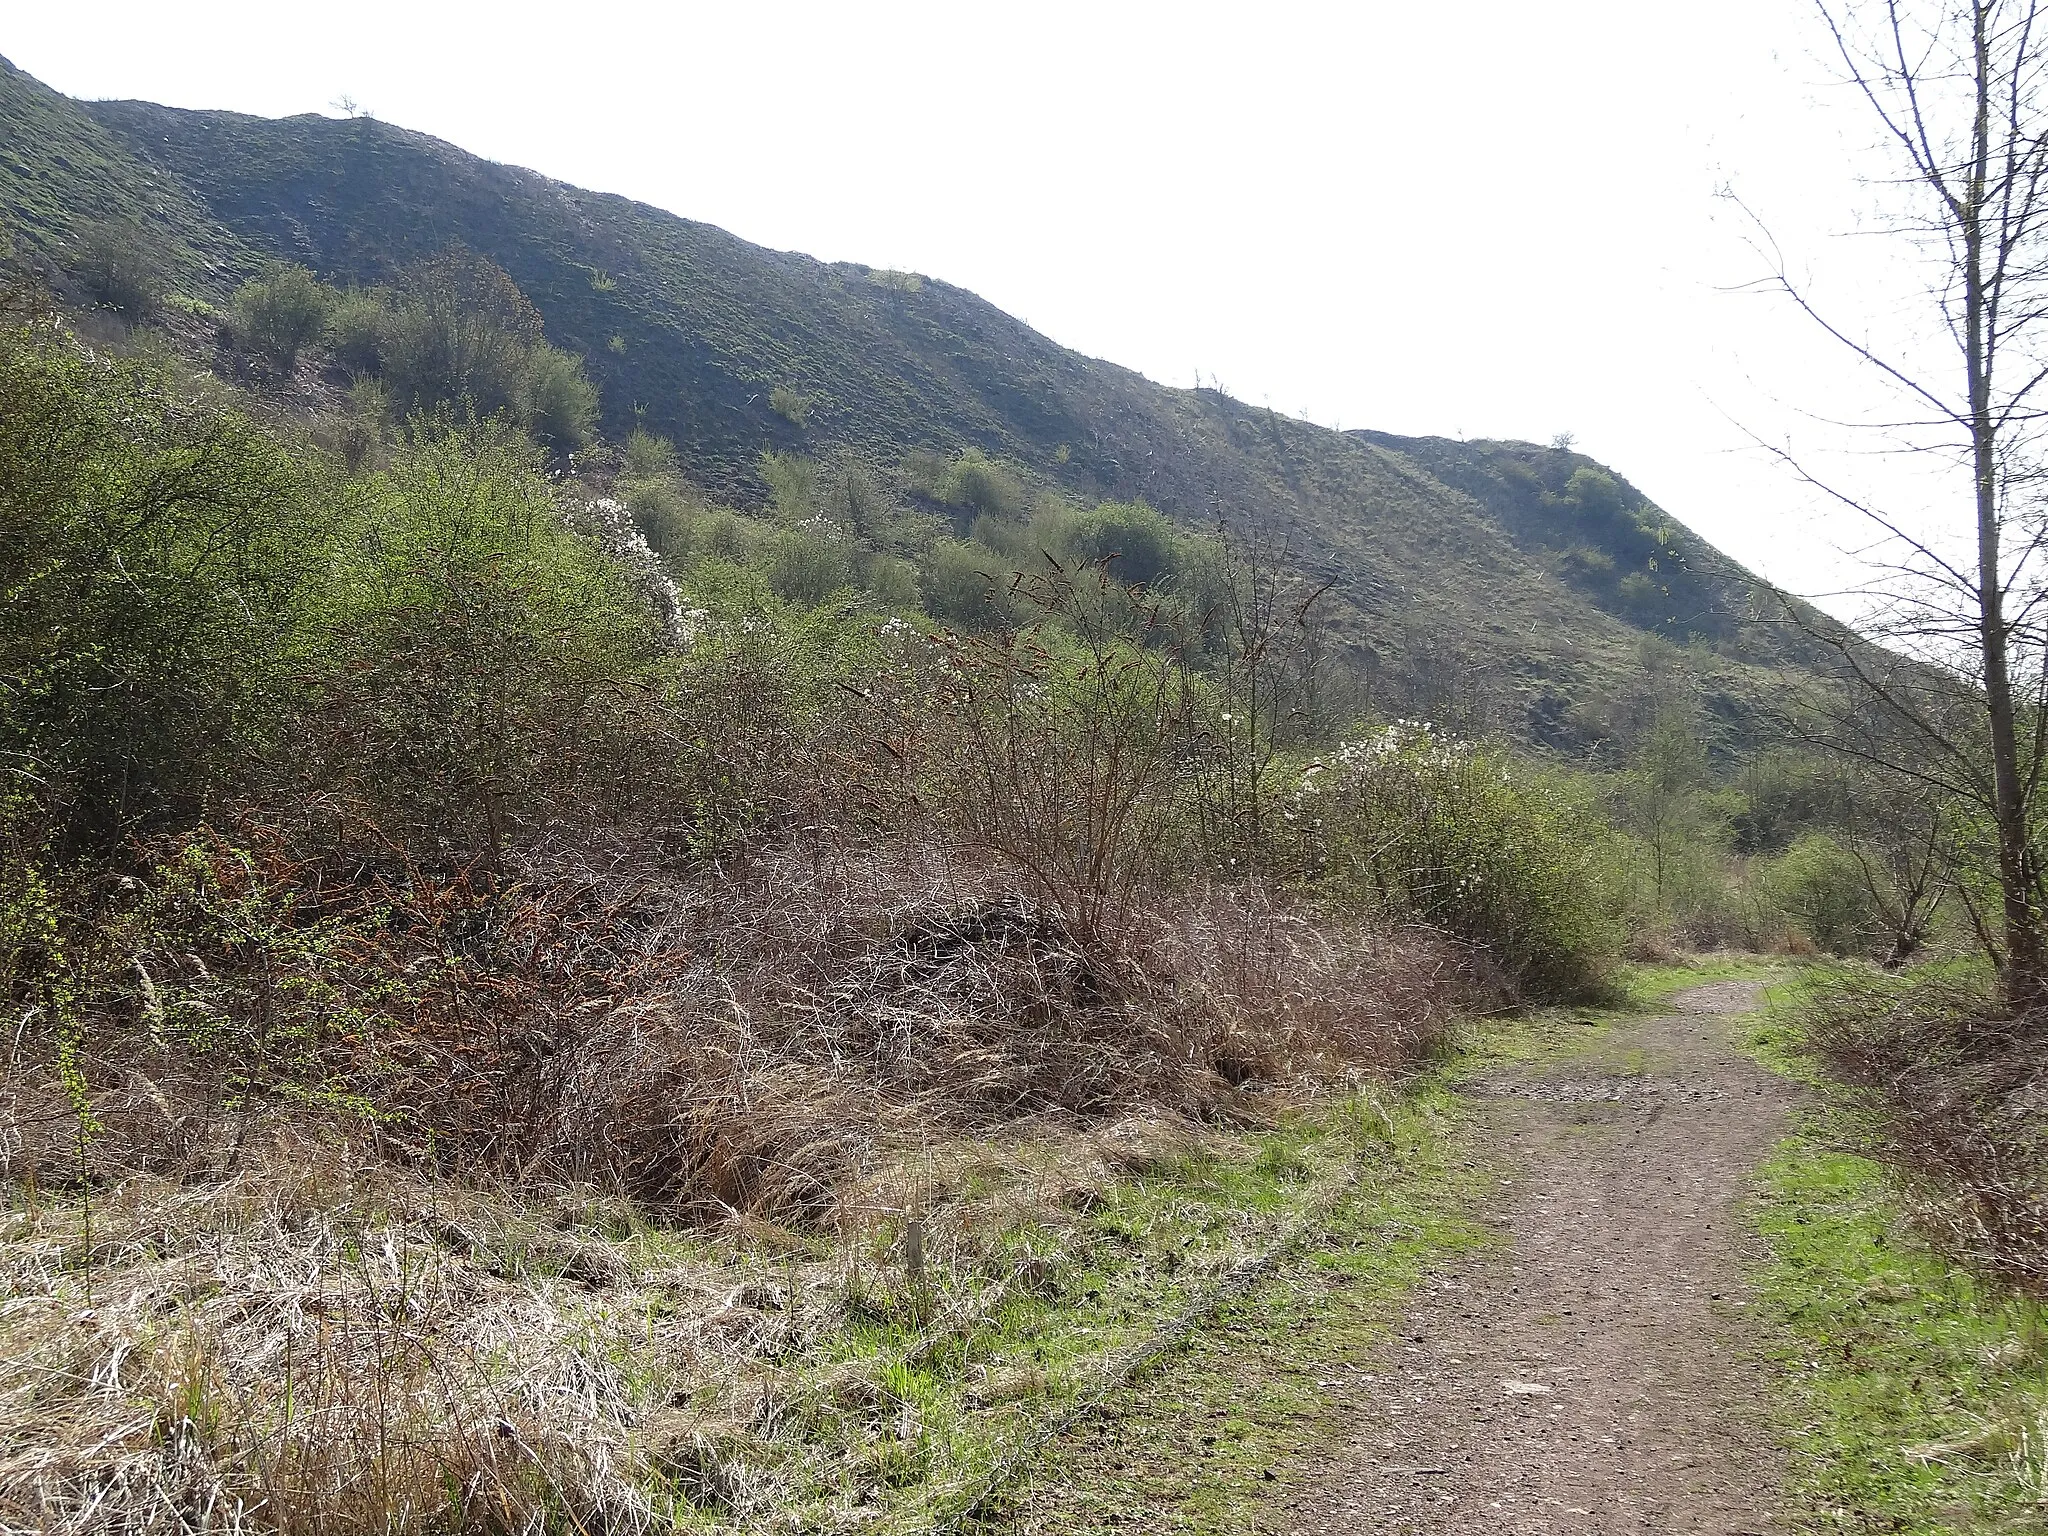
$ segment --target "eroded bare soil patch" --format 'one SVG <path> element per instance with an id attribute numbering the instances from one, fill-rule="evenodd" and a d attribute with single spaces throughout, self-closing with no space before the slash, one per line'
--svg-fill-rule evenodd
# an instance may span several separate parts
<path id="1" fill-rule="evenodd" d="M 1359 1433 L 1327 1474 L 1270 1512 L 1272 1528 L 1294 1532 L 1470 1533 L 1766 1532 L 1776 1505 L 1781 1466 L 1762 1414 L 1766 1385 L 1750 1350 L 1740 1267 L 1745 1241 L 1737 1210 L 1753 1168 L 1785 1131 L 1791 1091 L 1734 1049 L 1727 1018 L 1754 1006 L 1756 983 L 1730 982 L 1694 989 L 1665 1017 L 1617 1023 L 1595 1048 L 1474 1083 L 1481 1110 L 1473 1134 L 1510 1175 L 1489 1215 L 1508 1241 L 1451 1267 L 1420 1291 L 1363 1387 Z"/>

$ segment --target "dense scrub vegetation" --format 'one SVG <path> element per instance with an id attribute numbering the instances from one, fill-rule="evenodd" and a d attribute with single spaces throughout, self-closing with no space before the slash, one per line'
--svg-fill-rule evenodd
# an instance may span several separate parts
<path id="1" fill-rule="evenodd" d="M 388 1049 L 437 1007 L 409 981 L 458 907 L 464 939 L 435 963 L 494 974 L 532 923 L 586 929 L 592 859 L 608 860 L 607 890 L 653 880 L 683 903 L 748 889 L 799 840 L 886 865 L 912 842 L 995 882 L 958 893 L 963 910 L 994 902 L 1033 944 L 1080 945 L 1088 997 L 1149 1009 L 1161 914 L 1213 887 L 1336 925 L 1421 924 L 1490 984 L 1557 996 L 1598 987 L 1604 965 L 1629 942 L 1736 942 L 1905 955 L 1925 940 L 1942 898 L 1883 848 L 1855 791 L 1801 759 L 1760 759 L 1739 785 L 1716 778 L 1680 689 L 1644 662 L 1654 697 L 1619 770 L 1568 770 L 1415 726 L 1358 721 L 1317 640 L 1313 596 L 1220 538 L 1190 534 L 1140 502 L 1075 503 L 977 451 L 883 465 L 763 451 L 764 513 L 720 507 L 687 481 L 675 448 L 647 431 L 591 447 L 589 386 L 546 345 L 531 305 L 491 263 L 451 250 L 382 290 L 340 293 L 284 267 L 242 287 L 222 334 L 287 374 L 310 346 L 357 381 L 308 435 L 260 425 L 230 396 L 193 395 L 162 362 L 86 348 L 33 304 L 8 325 L 0 358 L 0 454 L 9 514 L 7 901 L 11 987 L 36 997 L 49 1048 L 149 1020 L 155 1049 L 181 1038 L 145 953 L 153 921 L 224 923 L 222 968 L 194 961 L 214 987 L 261 913 L 266 998 L 203 999 L 210 1050 L 229 1058 L 292 1041 L 291 1091 L 395 1111 Z M 496 1025 L 603 994 L 598 962 L 564 957 L 561 976 L 525 978 Z M 665 921 L 603 904 L 606 964 L 634 969 Z M 531 1093 L 519 1074 L 573 1045 L 533 1028 L 495 1092 Z M 1287 1077 L 1315 1050 L 1279 1031 L 1256 1070 Z M 419 1115 L 449 1084 L 410 1056 L 399 1075 Z M 366 1025 L 314 1049 L 328 1012 Z M 468 1102 L 502 1140 L 504 1102 Z"/>
<path id="2" fill-rule="evenodd" d="M 647 432 L 577 450 L 534 409 L 530 375 L 546 348 L 503 275 L 456 252 L 380 294 L 338 294 L 288 269 L 252 281 L 213 326 L 262 381 L 327 390 L 318 410 L 284 425 L 263 396 L 200 381 L 145 335 L 92 347 L 38 300 L 17 301 L 0 335 L 0 509 L 6 523 L 0 940 L 10 1012 L 0 1158 L 30 1222 L 53 1195 L 81 1212 L 84 1295 L 112 1306 L 106 1338 L 208 1405 L 186 1461 L 142 1472 L 159 1410 L 75 1463 L 0 1461 L 0 1505 L 43 1524 L 88 1523 L 113 1498 L 138 1526 L 210 1496 L 279 1525 L 344 1518 L 382 1530 L 396 1509 L 581 1508 L 616 1493 L 532 1407 L 507 1405 L 482 1364 L 441 1393 L 339 1321 L 303 1371 L 323 1406 L 282 1425 L 242 1373 L 235 1327 L 192 1320 L 182 1345 L 127 1331 L 155 1278 L 125 1214 L 190 1189 L 237 1190 L 277 1213 L 270 1254 L 300 1253 L 294 1169 L 532 1200 L 589 1188 L 677 1226 L 764 1223 L 791 1234 L 872 1233 L 877 1185 L 935 1139 L 1084 1133 L 1134 1120 L 1261 1125 L 1289 1098 L 1399 1067 L 1431 1049 L 1463 1000 L 1593 985 L 1618 939 L 1614 892 L 1584 880 L 1547 780 L 1504 754 L 1446 774 L 1438 745 L 1380 733 L 1372 791 L 1325 788 L 1338 731 L 1302 598 L 1284 577 L 1135 503 L 1072 504 L 980 454 L 888 466 L 764 454 L 762 510 L 720 508 L 683 479 L 673 448 Z M 494 1413 L 549 1457 L 541 1481 L 464 1450 Z M 992 1262 L 1023 1213 L 951 1235 L 962 1264 Z M 1399 800 L 1417 831 L 1401 849 L 1374 848 L 1355 821 Z M 37 1331 L 10 1353 L 31 1374 L 61 1341 Z M 1478 902 L 1457 895 L 1512 868 L 1521 883 Z"/>
<path id="3" fill-rule="evenodd" d="M 159 301 L 179 344 L 138 328 L 92 344 L 44 300 L 16 295 L 0 329 L 0 663 L 0 949 L 10 1010 L 0 1165 L 26 1202 L 76 1201 L 82 1245 L 52 1274 L 111 1305 L 103 1343 L 175 1384 L 78 1462 L 0 1462 L 0 1507 L 47 1524 L 87 1524 L 114 1498 L 138 1528 L 211 1498 L 284 1529 L 410 1527 L 565 1510 L 631 1528 L 652 1518 L 649 1494 L 743 1517 L 794 1473 L 749 1472 L 695 1427 L 626 1457 L 622 1379 L 571 1434 L 491 1366 L 487 1314 L 435 1291 L 439 1353 L 392 1344 L 377 1287 L 414 1283 L 363 1258 L 368 1236 L 319 1225 L 382 1203 L 509 1307 L 540 1272 L 602 1287 L 619 1260 L 521 1227 L 520 1202 L 605 1200 L 617 1233 L 723 1231 L 835 1254 L 833 1328 L 937 1329 L 933 1282 L 862 1276 L 929 1223 L 964 1308 L 1044 1268 L 1030 1247 L 1063 1220 L 1042 1195 L 930 1193 L 934 1147 L 1055 1144 L 1057 1165 L 1163 1135 L 1176 1147 L 1419 1061 L 1462 1007 L 1596 993 L 1629 947 L 1720 941 L 1892 956 L 1953 944 L 1958 900 L 1914 877 L 1911 820 L 1800 756 L 1759 758 L 1736 778 L 1704 752 L 1683 655 L 1650 646 L 1606 760 L 1571 763 L 1374 714 L 1318 628 L 1317 595 L 1279 562 L 1130 500 L 1081 500 L 983 451 L 872 459 L 763 447 L 754 502 L 734 507 L 690 481 L 676 446 L 644 427 L 602 442 L 589 386 L 502 270 L 451 250 L 372 290 L 338 291 L 291 267 L 250 278 L 223 312 Z M 305 1375 L 318 1409 L 281 1422 L 255 1381 L 270 1348 L 226 1317 L 169 1342 L 144 1328 L 160 1278 L 146 1235 L 191 1190 L 263 1214 L 247 1262 L 361 1268 Z M 464 1223 L 486 1208 L 522 1255 L 498 1256 Z M 235 385 L 196 377 L 175 347 L 206 344 Z M 17 1354 L 31 1373 L 69 1344 L 39 1331 Z M 149 1461 L 178 1402 L 182 1459 Z M 588 1366 L 550 1354 L 521 1377 Z"/>

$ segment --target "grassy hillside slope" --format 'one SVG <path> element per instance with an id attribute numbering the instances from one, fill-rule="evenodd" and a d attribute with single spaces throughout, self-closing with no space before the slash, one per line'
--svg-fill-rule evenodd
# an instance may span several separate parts
<path id="1" fill-rule="evenodd" d="M 0 211 L 32 250 L 56 257 L 71 211 L 146 200 L 194 260 L 194 290 L 216 290 L 257 257 L 289 257 L 334 281 L 381 282 L 407 263 L 460 243 L 502 264 L 540 307 L 552 340 L 581 354 L 602 392 L 605 430 L 616 437 L 636 420 L 677 442 L 693 480 L 742 505 L 766 498 L 755 467 L 763 449 L 854 453 L 886 466 L 914 449 L 983 448 L 1078 496 L 1143 498 L 1191 526 L 1227 525 L 1331 585 L 1326 610 L 1339 650 L 1382 705 L 1577 748 L 1613 736 L 1646 672 L 1646 636 L 1680 643 L 1721 736 L 1752 735 L 1786 668 L 1811 664 L 1815 650 L 1758 595 L 1754 578 L 1612 479 L 1626 505 L 1587 512 L 1567 497 L 1569 476 L 1592 461 L 1523 444 L 1470 445 L 1329 431 L 1206 391 L 1175 390 L 1062 348 L 966 291 L 936 280 L 775 252 L 627 199 L 583 191 L 372 119 L 265 119 L 128 102 L 73 103 L 12 69 L 0 74 L 0 139 L 14 145 L 15 179 L 0 190 Z M 768 406 L 777 385 L 808 401 L 800 424 Z"/>

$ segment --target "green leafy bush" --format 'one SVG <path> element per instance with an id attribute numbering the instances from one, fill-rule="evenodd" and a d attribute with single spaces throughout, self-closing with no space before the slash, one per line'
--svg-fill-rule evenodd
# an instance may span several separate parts
<path id="1" fill-rule="evenodd" d="M 660 698 L 660 630 L 652 610 L 595 542 L 566 526 L 531 446 L 507 428 L 488 424 L 466 433 L 417 428 L 387 470 L 356 487 L 339 540 L 332 583 L 304 637 L 303 663 L 314 697 L 298 767 L 302 781 L 359 808 L 387 834 L 416 849 L 498 853 L 514 838 L 553 815 L 581 819 L 628 814 L 660 785 L 661 718 L 639 704 Z"/>
<path id="2" fill-rule="evenodd" d="M 282 264 L 262 278 L 244 284 L 234 295 L 234 329 L 243 342 L 288 375 L 294 368 L 300 351 L 323 335 L 332 298 L 332 292 L 304 267 Z"/>
<path id="3" fill-rule="evenodd" d="M 1008 564 L 982 545 L 953 540 L 938 540 L 926 554 L 919 572 L 919 586 L 925 610 L 936 619 L 976 631 L 1000 627 L 1013 619 Z"/>
<path id="4" fill-rule="evenodd" d="M 673 561 L 684 561 L 697 550 L 699 524 L 689 501 L 673 482 L 661 478 L 629 482 L 623 489 L 622 500 L 642 535 L 657 553 Z"/>
<path id="5" fill-rule="evenodd" d="M 279 441 L 237 411 L 203 403 L 150 365 L 85 352 L 54 325 L 37 322 L 0 330 L 0 522 L 9 531 L 0 551 L 0 749 L 38 782 L 74 834 L 98 839 L 194 806 L 220 771 L 273 733 L 290 698 L 280 678 L 286 644 L 307 584 L 317 573 L 326 537 L 312 478 Z"/>
<path id="6" fill-rule="evenodd" d="M 824 484 L 816 461 L 802 455 L 776 452 L 764 452 L 759 461 L 760 473 L 769 490 L 777 518 L 786 523 L 800 523 L 818 515 Z"/>
<path id="7" fill-rule="evenodd" d="M 860 563 L 860 582 L 881 607 L 889 610 L 914 611 L 920 607 L 920 592 L 916 568 L 907 561 L 887 555 L 872 554 Z"/>
<path id="8" fill-rule="evenodd" d="M 878 803 L 877 780 L 856 765 L 873 760 L 874 711 L 885 706 L 876 685 L 903 642 L 903 626 L 848 607 L 789 608 L 778 602 L 755 570 L 708 561 L 691 571 L 689 593 L 705 610 L 697 632 L 676 666 L 673 699 L 677 747 L 670 798 L 672 819 L 687 829 L 691 850 L 705 859 L 731 857 L 783 827 L 830 825 L 848 830 L 872 824 Z"/>
<path id="9" fill-rule="evenodd" d="M 1876 944 L 1886 925 L 1874 901 L 1862 866 L 1850 850 L 1823 832 L 1809 832 L 1799 837 L 1782 853 L 1762 866 L 1757 881 L 1768 910 L 1783 923 L 1795 927 L 1821 949 L 1838 956 L 1865 953 Z"/>
<path id="10" fill-rule="evenodd" d="M 329 307 L 325 332 L 327 344 L 337 360 L 360 379 L 375 375 L 379 368 L 382 339 L 388 315 L 387 297 L 381 290 L 364 290 L 351 288 L 337 295 Z"/>
<path id="11" fill-rule="evenodd" d="M 851 555 L 843 540 L 815 523 L 779 531 L 773 538 L 767 567 L 770 585 L 776 594 L 787 601 L 814 606 L 853 582 Z"/>
<path id="12" fill-rule="evenodd" d="M 1013 472 L 988 458 L 978 450 L 969 450 L 953 462 L 945 484 L 945 499 L 957 505 L 965 506 L 978 514 L 1009 519 L 1017 518 L 1025 510 L 1027 499 L 1024 485 Z"/>
<path id="13" fill-rule="evenodd" d="M 1067 530 L 1069 549 L 1082 560 L 1107 561 L 1117 579 L 1129 585 L 1148 586 L 1156 583 L 1173 568 L 1183 539 L 1166 516 L 1145 504 L 1133 502 L 1105 502 L 1074 519 Z"/>
<path id="14" fill-rule="evenodd" d="M 542 343 L 530 349 L 522 362 L 516 400 L 516 415 L 522 426 L 540 443 L 561 453 L 586 447 L 594 434 L 598 412 L 598 392 L 585 374 L 581 360 L 570 353 Z"/>
<path id="15" fill-rule="evenodd" d="M 528 354 L 542 343 L 542 317 L 508 275 L 489 260 L 456 250 L 410 268 L 385 309 L 379 330 L 377 350 L 380 370 L 405 411 L 428 410 L 450 403 L 468 403 L 480 417 L 516 407 Z"/>
<path id="16" fill-rule="evenodd" d="M 1339 902 L 1421 919 L 1478 947 L 1520 985 L 1539 995 L 1569 995 L 1593 988 L 1622 941 L 1622 893 L 1612 865 L 1614 835 L 1586 790 L 1555 774 L 1518 763 L 1504 749 L 1454 741 L 1424 724 L 1403 722 L 1351 742 L 1305 770 L 1291 811 L 1312 881 Z"/>
<path id="17" fill-rule="evenodd" d="M 587 446 L 595 429 L 599 400 L 579 358 L 545 343 L 540 314 L 504 270 L 485 258 L 457 249 L 409 268 L 396 289 L 349 293 L 336 302 L 327 333 L 338 360 L 360 374 L 376 373 L 388 390 L 397 414 L 446 412 L 457 417 L 507 416 L 556 453 Z"/>
<path id="18" fill-rule="evenodd" d="M 118 313 L 132 324 L 147 319 L 161 307 L 167 291 L 167 258 L 158 240 L 140 223 L 130 218 L 90 222 L 79 229 L 65 260 L 70 273 L 96 302 Z"/>
<path id="19" fill-rule="evenodd" d="M 831 472 L 824 505 L 828 515 L 858 534 L 870 537 L 880 533 L 896 512 L 879 478 L 867 465 L 857 460 L 847 459 L 838 463 Z"/>
<path id="20" fill-rule="evenodd" d="M 771 410 L 794 425 L 801 427 L 806 424 L 809 410 L 809 401 L 803 393 L 786 384 L 776 384 L 769 393 L 768 403 Z"/>
<path id="21" fill-rule="evenodd" d="M 733 565 L 745 565 L 750 561 L 761 540 L 759 525 L 726 511 L 710 518 L 704 543 L 706 551 L 713 559 Z"/>
<path id="22" fill-rule="evenodd" d="M 636 426 L 629 434 L 623 447 L 624 470 L 629 477 L 642 480 L 678 478 L 681 471 L 680 460 L 672 441 Z"/>

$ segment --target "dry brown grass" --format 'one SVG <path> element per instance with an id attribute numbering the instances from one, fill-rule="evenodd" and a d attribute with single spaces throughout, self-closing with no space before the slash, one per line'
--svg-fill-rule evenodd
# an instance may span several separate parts
<path id="1" fill-rule="evenodd" d="M 102 1189 L 87 1255 L 79 1202 L 43 1200 L 12 1212 L 0 1251 L 7 1291 L 0 1403 L 0 1519 L 9 1529 L 71 1531 L 279 1530 L 321 1532 L 534 1529 L 549 1511 L 574 1512 L 617 1530 L 648 1524 L 647 1499 L 616 1466 L 626 1449 L 627 1385 L 599 1354 L 564 1347 L 564 1331 L 586 1324 L 587 1312 L 530 1255 L 531 1220 L 471 1196 L 456 1209 L 496 1239 L 497 1263 L 452 1251 L 450 1194 L 320 1146 L 280 1141 L 251 1156 L 235 1177 L 192 1187 L 141 1174 Z"/>
<path id="2" fill-rule="evenodd" d="M 255 940 L 217 923 L 164 928 L 118 977 L 83 1048 L 94 1128 L 81 1154 L 95 1178 L 134 1169 L 231 1172 L 253 1126 L 289 1101 L 368 1137 L 383 1156 L 520 1183 L 583 1180 L 679 1215 L 821 1221 L 838 1186 L 895 1135 L 996 1125 L 1048 1112 L 1090 1121 L 1159 1106 L 1196 1119 L 1242 1117 L 1272 1093 L 1394 1068 L 1426 1048 L 1476 989 L 1458 952 L 1433 935 L 1329 917 L 1248 882 L 1159 892 L 1140 905 L 1115 948 L 1085 940 L 991 868 L 932 843 L 909 840 L 865 849 L 784 847 L 731 876 L 624 880 L 586 861 L 483 888 L 462 879 L 349 892 L 337 927 L 318 942 Z M 28 1058 L 11 1077 L 1 1158 L 14 1176 L 65 1181 L 81 1171 L 77 1116 L 49 1061 Z M 206 845 L 240 914 L 266 879 L 305 879 L 303 866 L 255 869 L 244 855 Z M 293 904 L 274 890 L 258 905 L 275 920 Z M 230 1028 L 233 1013 L 262 1015 L 266 1029 Z M 351 926 L 360 909 L 377 911 L 375 928 Z"/>
<path id="3" fill-rule="evenodd" d="M 1475 994 L 1458 952 L 1431 934 L 1336 921 L 1248 882 L 1147 893 L 1113 949 L 1084 941 L 995 867 L 923 838 L 862 846 L 797 839 L 723 874 L 648 874 L 648 862 L 584 852 L 478 879 L 389 872 L 339 888 L 273 843 L 192 843 L 210 872 L 175 923 L 156 910 L 129 971 L 99 995 L 80 1058 L 88 1092 L 68 1094 L 53 1059 L 18 1047 L 0 1088 L 0 1146 L 11 1198 L 0 1245 L 0 1527 L 25 1530 L 367 1532 L 650 1528 L 689 1508 L 764 1527 L 788 1516 L 794 1489 L 840 1487 L 826 1524 L 861 1524 L 862 1501 L 922 1433 L 869 1367 L 831 1364 L 829 1341 L 870 1316 L 913 1330 L 912 1363 L 1044 1281 L 1115 1180 L 1199 1155 L 1231 1126 L 1269 1124 L 1280 1107 L 1411 1063 Z M 189 1023 L 261 1018 L 225 1044 L 273 1051 L 261 1072 Z M 861 1451 L 852 1470 L 817 1466 L 820 1418 Z M 916 1216 L 924 1271 L 907 1290 L 899 1234 Z M 1005 1376 L 975 1386 L 992 1403 L 1024 1390 Z"/>
<path id="4" fill-rule="evenodd" d="M 832 1234 L 808 1240 L 756 1219 L 709 1231 L 650 1223 L 628 1202 L 587 1189 L 495 1191 L 428 1176 L 280 1124 L 251 1139 L 235 1175 L 195 1182 L 136 1173 L 98 1187 L 89 1218 L 76 1194 L 17 1199 L 0 1232 L 0 1530 L 25 1531 L 638 1531 L 705 1516 L 746 1529 L 870 1528 L 900 1458 L 920 1451 L 928 1427 L 887 1374 L 890 1357 L 921 1368 L 994 1319 L 1009 1299 L 1059 1288 L 1062 1275 L 1099 1265 L 1089 1215 L 1114 1181 L 1234 1152 L 1226 1133 L 1156 1112 L 1085 1128 L 1059 1116 L 894 1148 L 838 1190 Z M 967 1394 L 984 1411 L 1045 1391 L 1045 1372 L 973 1366 Z M 1218 1273 L 1264 1240 L 1258 1224 L 1233 1224 L 1204 1262 Z M 914 1283 L 903 1274 L 900 1229 L 913 1212 L 924 1227 L 924 1268 Z M 905 1341 L 882 1356 L 847 1354 L 847 1336 L 881 1325 Z"/>

